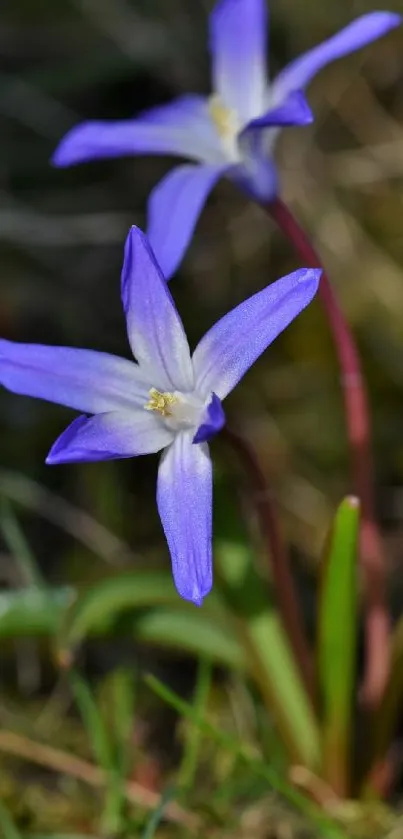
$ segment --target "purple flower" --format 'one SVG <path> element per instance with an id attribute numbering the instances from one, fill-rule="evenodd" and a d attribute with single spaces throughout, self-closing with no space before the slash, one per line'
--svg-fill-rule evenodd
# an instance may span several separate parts
<path id="1" fill-rule="evenodd" d="M 107 460 L 163 451 L 158 473 L 157 504 L 172 558 L 174 582 L 180 595 L 199 605 L 212 586 L 212 468 L 207 441 L 222 428 L 225 418 L 221 403 L 264 350 L 313 298 L 319 284 L 320 270 L 301 269 L 279 280 L 236 307 L 210 329 L 191 355 L 183 326 L 166 283 L 145 236 L 134 226 L 127 237 L 122 275 L 122 299 L 126 317 L 128 337 L 136 362 L 90 350 L 23 344 L 0 340 L 0 383 L 12 391 L 66 405 L 82 412 L 55 442 L 47 458 L 48 464 Z"/>
<path id="2" fill-rule="evenodd" d="M 275 197 L 278 188 L 276 171 L 273 161 L 274 145 L 281 127 L 310 123 L 312 115 L 302 91 L 320 69 L 330 62 L 366 45 L 400 24 L 402 19 L 399 15 L 387 12 L 374 12 L 361 16 L 337 34 L 292 62 L 269 84 L 266 73 L 266 35 L 268 27 L 266 0 L 219 0 L 210 18 L 210 45 L 212 60 L 213 94 L 208 98 L 196 95 L 183 96 L 169 104 L 145 112 L 135 119 L 113 122 L 85 122 L 72 129 L 62 140 L 53 157 L 54 165 L 65 166 L 95 159 L 137 154 L 169 154 L 193 159 L 197 164 L 181 165 L 166 176 L 150 195 L 148 235 L 166 278 L 170 278 L 178 266 L 189 243 L 200 212 L 210 191 L 221 176 L 226 174 L 257 201 L 269 201 Z"/>

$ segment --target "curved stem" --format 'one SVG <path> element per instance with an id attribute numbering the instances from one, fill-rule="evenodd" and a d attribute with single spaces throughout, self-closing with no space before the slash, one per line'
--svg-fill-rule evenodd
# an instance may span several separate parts
<path id="1" fill-rule="evenodd" d="M 226 427 L 222 433 L 237 455 L 243 466 L 250 482 L 254 497 L 253 502 L 258 515 L 260 528 L 270 562 L 272 580 L 282 621 L 292 648 L 307 692 L 313 704 L 315 699 L 314 692 L 313 665 L 311 653 L 307 641 L 299 602 L 296 594 L 287 551 L 280 527 L 276 506 L 271 492 L 252 445 L 242 436 Z"/>
<path id="2" fill-rule="evenodd" d="M 367 603 L 366 618 L 366 659 L 362 693 L 363 700 L 370 711 L 376 707 L 384 691 L 390 668 L 389 643 L 390 624 L 387 606 L 386 585 L 386 565 L 382 540 L 376 519 L 375 508 L 373 463 L 371 445 L 371 433 L 367 395 L 358 352 L 352 332 L 339 305 L 328 277 L 323 270 L 318 294 L 333 338 L 340 370 L 347 432 L 350 452 L 354 491 L 360 499 L 362 512 L 360 536 L 360 552 L 362 567 L 365 575 Z M 309 239 L 286 205 L 278 199 L 263 208 L 269 212 L 307 266 L 323 268 L 321 261 Z"/>

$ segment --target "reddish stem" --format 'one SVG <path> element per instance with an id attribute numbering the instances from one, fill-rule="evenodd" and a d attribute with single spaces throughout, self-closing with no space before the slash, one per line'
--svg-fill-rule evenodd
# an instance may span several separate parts
<path id="1" fill-rule="evenodd" d="M 366 634 L 366 660 L 362 691 L 362 698 L 369 710 L 376 707 L 384 691 L 390 669 L 389 642 L 390 624 L 387 606 L 386 585 L 386 565 L 382 541 L 375 514 L 374 479 L 369 412 L 366 389 L 363 378 L 359 356 L 352 332 L 339 305 L 328 277 L 323 270 L 318 294 L 332 335 L 339 364 L 350 453 L 354 491 L 360 499 L 362 512 L 360 538 L 360 548 L 361 562 L 365 577 L 367 604 L 365 628 Z M 321 261 L 309 239 L 286 205 L 278 199 L 264 208 L 270 213 L 306 265 L 313 268 L 323 268 Z"/>
<path id="2" fill-rule="evenodd" d="M 281 618 L 296 659 L 307 692 L 314 705 L 314 685 L 312 656 L 306 637 L 300 606 L 295 590 L 294 583 L 290 568 L 288 554 L 281 530 L 277 511 L 273 496 L 252 445 L 245 438 L 226 427 L 222 433 L 235 451 L 243 466 L 250 482 L 254 497 L 253 502 L 258 515 L 261 533 L 266 546 L 271 568 L 271 577 Z"/>

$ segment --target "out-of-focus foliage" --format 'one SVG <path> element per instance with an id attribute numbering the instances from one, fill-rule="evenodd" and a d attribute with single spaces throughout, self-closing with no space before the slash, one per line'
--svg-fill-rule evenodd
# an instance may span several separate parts
<path id="1" fill-rule="evenodd" d="M 314 836 L 317 828 L 285 809 L 283 800 L 268 790 L 268 779 L 257 776 L 208 737 L 199 740 L 185 716 L 174 737 L 172 717 L 140 686 L 131 734 L 132 762 L 127 764 L 115 718 L 127 719 L 127 683 L 107 674 L 122 662 L 132 670 L 150 670 L 188 696 L 195 680 L 193 658 L 205 638 L 204 655 L 227 667 L 225 678 L 208 679 L 201 663 L 196 681 L 195 711 L 283 773 L 286 758 L 272 722 L 255 692 L 245 688 L 245 648 L 225 611 L 234 601 L 237 569 L 241 572 L 237 608 L 245 611 L 265 657 L 260 663 L 279 689 L 295 681 L 269 599 L 263 628 L 247 600 L 241 567 L 246 543 L 234 512 L 234 486 L 228 481 L 216 513 L 217 590 L 200 614 L 178 603 L 168 576 L 169 558 L 155 508 L 155 463 L 152 458 L 52 468 L 43 465 L 48 448 L 70 418 L 68 410 L 0 392 L 1 467 L 0 492 L 13 506 L 1 508 L 0 623 L 12 618 L 1 648 L 0 761 L 2 769 L 0 823 L 5 839 L 28 835 L 114 833 L 150 837 L 156 829 L 178 836 L 197 833 L 192 808 L 224 835 L 266 837 L 268 823 L 279 835 Z M 145 227 L 147 194 L 171 164 L 163 158 L 130 158 L 59 170 L 50 168 L 49 155 L 64 132 L 82 118 L 123 118 L 189 90 L 208 93 L 210 80 L 205 37 L 209 0 L 2 0 L 0 34 L 0 335 L 15 340 L 72 345 L 128 354 L 118 290 L 124 238 L 131 223 Z M 312 127 L 284 132 L 277 154 L 285 196 L 314 238 L 361 346 L 373 413 L 379 508 L 389 551 L 390 597 L 396 616 L 402 609 L 403 355 L 403 34 L 397 31 L 388 38 L 324 70 L 308 92 L 317 120 Z M 279 500 L 283 527 L 295 551 L 295 568 L 307 623 L 313 633 L 317 564 L 336 504 L 350 486 L 339 384 L 333 350 L 318 306 L 314 303 L 261 359 L 228 401 L 227 414 L 253 441 Z M 225 182 L 216 188 L 200 220 L 191 246 L 172 288 L 193 344 L 226 309 L 295 266 L 295 258 L 268 218 Z M 272 0 L 270 72 L 373 7 L 370 0 L 345 0 L 327 5 L 315 0 Z M 54 664 L 55 645 L 64 652 L 104 622 L 103 637 L 83 644 L 79 662 L 97 684 L 95 698 L 80 681 L 73 713 L 71 685 Z M 194 788 L 173 826 L 145 814 L 157 810 L 179 752 L 183 754 L 179 777 Z M 38 740 L 66 756 L 79 755 L 87 766 L 87 786 L 67 767 L 34 760 L 31 748 Z M 397 836 L 394 815 L 377 808 L 360 814 L 362 836 Z M 131 592 L 125 583 L 146 567 L 163 586 L 153 585 L 140 605 L 141 585 Z M 212 448 L 219 474 L 233 470 L 217 439 Z M 96 754 L 94 730 L 105 731 L 106 752 Z M 402 0 L 380 1 L 375 7 L 403 12 Z M 106 803 L 98 770 L 113 776 Z M 151 792 L 147 802 L 139 803 L 136 784 Z M 266 595 L 266 568 L 261 567 L 260 596 Z M 312 747 L 315 735 L 308 722 L 303 731 Z M 380 731 L 378 749 L 382 753 L 389 731 Z M 168 792 L 165 814 L 177 799 Z M 40 634 L 54 636 L 51 650 Z M 23 740 L 1 740 L 10 731 Z M 396 634 L 396 661 L 402 657 Z M 168 662 L 166 648 L 177 650 Z"/>

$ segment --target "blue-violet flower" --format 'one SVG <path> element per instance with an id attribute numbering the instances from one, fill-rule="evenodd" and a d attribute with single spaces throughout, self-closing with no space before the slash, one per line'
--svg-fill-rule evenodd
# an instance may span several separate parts
<path id="1" fill-rule="evenodd" d="M 167 285 L 146 238 L 138 228 L 133 227 L 127 237 L 122 275 L 122 297 L 129 340 L 136 362 L 90 350 L 17 343 L 0 339 L 0 383 L 12 391 L 65 405 L 82 412 L 55 442 L 47 458 L 47 464 L 93 461 L 132 457 L 164 450 L 158 470 L 157 505 L 171 554 L 174 580 L 179 594 L 199 605 L 212 586 L 212 468 L 207 441 L 222 428 L 225 418 L 221 403 L 264 350 L 312 299 L 317 289 L 321 271 L 301 269 L 277 281 L 239 305 L 215 324 L 201 340 L 191 356 L 183 326 Z"/>
<path id="2" fill-rule="evenodd" d="M 168 154 L 194 159 L 198 165 L 190 164 L 181 165 L 168 174 L 151 193 L 148 210 L 148 236 L 166 278 L 170 278 L 178 266 L 187 248 L 199 215 L 210 191 L 221 176 L 228 176 L 257 201 L 270 201 L 278 193 L 278 180 L 273 158 L 274 146 L 281 127 L 312 122 L 312 114 L 302 91 L 320 69 L 330 62 L 366 45 L 399 25 L 402 19 L 397 13 L 372 12 L 358 18 L 337 34 L 293 61 L 269 84 L 266 72 L 266 38 L 268 27 L 266 0 L 219 0 L 210 17 L 210 46 L 212 61 L 213 94 L 209 97 L 185 95 L 168 104 L 148 110 L 133 119 L 112 122 L 90 121 L 76 126 L 64 138 L 53 155 L 53 163 L 60 167 L 95 159 L 137 154 Z"/>

